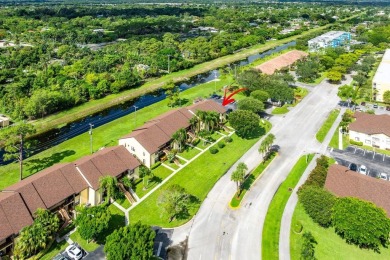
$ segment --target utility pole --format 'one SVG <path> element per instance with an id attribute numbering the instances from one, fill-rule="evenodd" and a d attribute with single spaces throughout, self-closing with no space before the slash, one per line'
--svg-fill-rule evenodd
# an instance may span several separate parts
<path id="1" fill-rule="evenodd" d="M 216 86 L 217 76 L 217 72 L 218 71 L 214 70 L 214 80 L 215 84 L 213 85 L 215 85 L 215 89 L 214 93 L 216 93 Z"/>
<path id="2" fill-rule="evenodd" d="M 89 124 L 90 128 L 89 132 L 90 138 L 90 144 L 91 154 L 93 154 L 93 135 L 92 137 L 93 131 L 92 132 L 93 128 L 94 125 L 90 123 Z"/>
<path id="3" fill-rule="evenodd" d="M 170 56 L 172 55 L 168 54 L 168 74 L 170 74 Z"/>
<path id="4" fill-rule="evenodd" d="M 133 105 L 133 106 L 135 110 L 134 114 L 135 112 L 135 119 L 134 130 L 136 128 L 137 120 L 136 114 L 137 110 L 138 107 L 135 105 Z"/>

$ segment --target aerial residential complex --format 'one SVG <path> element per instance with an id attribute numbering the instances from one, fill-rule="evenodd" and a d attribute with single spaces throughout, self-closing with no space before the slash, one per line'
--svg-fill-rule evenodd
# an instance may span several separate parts
<path id="1" fill-rule="evenodd" d="M 390 49 L 387 49 L 377 70 L 372 82 L 373 100 L 380 102 L 383 102 L 383 95 L 386 91 L 390 91 Z"/>
<path id="2" fill-rule="evenodd" d="M 349 32 L 341 31 L 330 31 L 326 33 L 316 37 L 308 41 L 309 52 L 315 52 L 325 48 L 329 47 L 333 48 L 343 46 L 348 46 L 349 43 L 351 39 L 351 35 Z"/>
<path id="3" fill-rule="evenodd" d="M 357 119 L 349 125 L 349 131 L 350 139 L 359 142 L 361 142 L 365 145 L 375 147 L 382 149 L 390 149 L 390 115 L 374 115 L 360 112 L 356 112 L 353 116 Z"/>

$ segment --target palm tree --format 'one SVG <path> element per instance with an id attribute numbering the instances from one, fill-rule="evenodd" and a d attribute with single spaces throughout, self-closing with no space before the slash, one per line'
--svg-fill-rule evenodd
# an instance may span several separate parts
<path id="1" fill-rule="evenodd" d="M 140 172 L 140 177 L 143 178 L 143 184 L 145 189 L 147 189 L 147 186 L 149 182 L 149 178 L 152 177 L 153 177 L 153 175 L 152 171 L 145 166 L 141 165 L 139 170 Z M 145 185 L 145 180 L 147 180 L 148 178 L 148 180 Z"/>
<path id="2" fill-rule="evenodd" d="M 206 111 L 199 110 L 196 112 L 196 116 L 197 116 L 199 120 L 198 121 L 198 125 L 199 125 L 198 129 L 200 132 L 200 130 L 205 128 L 206 115 Z"/>
<path id="3" fill-rule="evenodd" d="M 267 142 L 267 152 L 269 151 L 275 140 L 275 136 L 271 133 L 270 134 L 269 133 L 265 139 L 267 140 L 266 144 Z"/>
<path id="4" fill-rule="evenodd" d="M 242 163 L 239 163 L 235 171 L 232 172 L 231 179 L 232 181 L 236 182 L 237 188 L 237 197 L 239 197 L 241 190 L 241 185 L 244 180 L 246 171 L 248 169 L 246 164 L 241 162 Z"/>
<path id="5" fill-rule="evenodd" d="M 199 120 L 197 116 L 195 116 L 191 118 L 189 122 L 190 122 L 191 128 L 192 130 L 195 134 L 199 132 L 200 128 L 199 130 Z"/>
<path id="6" fill-rule="evenodd" d="M 116 178 L 112 176 L 106 175 L 108 176 L 103 176 L 99 178 L 100 187 L 104 190 L 106 190 L 106 194 L 107 202 L 109 202 L 110 198 L 115 196 L 117 192 L 117 186 L 118 182 Z"/>
<path id="7" fill-rule="evenodd" d="M 172 145 L 174 149 L 177 148 L 179 152 L 182 152 L 183 149 L 187 139 L 187 134 L 185 129 L 183 128 L 181 128 L 175 132 L 172 136 L 173 141 L 172 144 Z"/>

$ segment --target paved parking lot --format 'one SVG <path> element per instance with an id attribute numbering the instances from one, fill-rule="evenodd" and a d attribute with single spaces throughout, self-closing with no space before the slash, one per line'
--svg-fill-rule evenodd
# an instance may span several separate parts
<path id="1" fill-rule="evenodd" d="M 155 227 L 156 235 L 156 236 L 154 243 L 153 255 L 163 258 L 161 259 L 167 259 L 167 250 L 166 250 L 171 244 L 171 238 L 173 233 L 173 229 L 163 229 Z"/>
<path id="2" fill-rule="evenodd" d="M 78 247 L 82 252 L 83 257 L 80 259 L 88 259 L 88 258 L 89 255 L 87 251 L 86 251 L 80 246 L 76 243 L 73 244 Z M 60 254 L 70 259 L 74 259 L 73 258 L 69 256 L 65 250 L 61 252 L 60 253 Z M 98 259 L 96 258 L 89 258 L 90 259 Z"/>
<path id="3" fill-rule="evenodd" d="M 350 146 L 343 150 L 333 149 L 330 153 L 332 157 L 336 160 L 338 164 L 348 167 L 351 163 L 355 163 L 359 167 L 363 165 L 367 166 L 368 170 L 367 172 L 369 176 L 378 178 L 381 172 L 385 173 L 390 174 L 390 157 L 386 155 L 370 151 L 365 150 L 359 147 Z"/>

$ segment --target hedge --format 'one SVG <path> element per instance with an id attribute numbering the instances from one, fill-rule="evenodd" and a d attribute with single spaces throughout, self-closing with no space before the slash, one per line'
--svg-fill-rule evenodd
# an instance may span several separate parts
<path id="1" fill-rule="evenodd" d="M 350 139 L 350 144 L 351 144 L 359 146 L 363 146 L 363 142 L 357 141 Z"/>
<path id="2" fill-rule="evenodd" d="M 212 148 L 211 146 L 209 150 L 211 154 L 215 154 L 218 153 L 219 150 L 215 147 L 213 146 Z"/>

